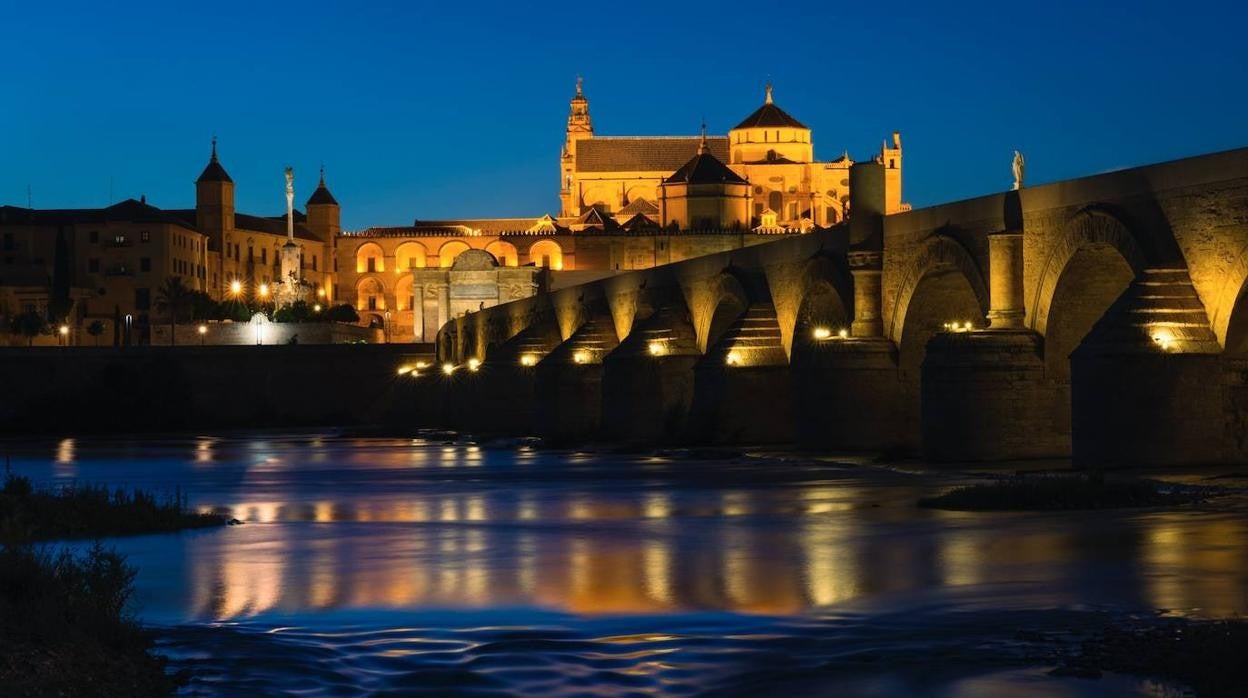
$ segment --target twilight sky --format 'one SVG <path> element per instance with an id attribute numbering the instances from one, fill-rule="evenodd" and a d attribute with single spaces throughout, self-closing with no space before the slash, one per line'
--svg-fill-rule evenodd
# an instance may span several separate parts
<path id="1" fill-rule="evenodd" d="M 596 132 L 601 135 L 695 134 L 703 117 L 714 133 L 724 133 L 761 103 L 764 83 L 772 79 L 777 103 L 812 128 L 817 158 L 870 158 L 888 132 L 901 130 L 906 151 L 905 198 L 917 207 L 1008 188 L 1012 150 L 1024 151 L 1030 184 L 1248 145 L 1248 42 L 1242 37 L 1248 14 L 1243 2 L 1184 2 L 806 3 L 524 3 L 502 0 L 434 4 L 401 2 L 199 3 L 135 0 L 119 3 L 0 0 L 0 204 L 26 205 L 28 185 L 38 208 L 99 206 L 142 194 L 161 208 L 190 207 L 212 134 L 218 134 L 223 163 L 237 183 L 238 210 L 272 216 L 284 210 L 282 167 L 295 166 L 298 203 L 307 199 L 322 161 L 347 228 L 409 224 L 413 218 L 534 216 L 557 211 L 558 155 L 576 74 L 584 75 Z"/>

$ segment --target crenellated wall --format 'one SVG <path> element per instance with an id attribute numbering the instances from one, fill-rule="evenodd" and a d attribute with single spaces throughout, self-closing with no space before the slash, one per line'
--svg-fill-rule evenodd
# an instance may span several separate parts
<path id="1" fill-rule="evenodd" d="M 439 358 L 455 366 L 480 361 L 480 371 L 444 374 L 451 393 L 490 370 L 527 374 L 532 387 L 511 400 L 533 400 L 532 422 L 493 424 L 496 429 L 621 440 L 792 441 L 828 449 L 911 451 L 946 460 L 1071 456 L 1084 464 L 1225 461 L 1244 455 L 1241 355 L 1248 356 L 1248 312 L 1242 299 L 1248 272 L 1248 148 L 1041 185 L 868 220 L 870 201 L 852 207 L 861 213 L 849 225 L 623 274 L 469 314 L 449 322 L 439 333 Z M 491 400 L 490 380 L 473 390 L 475 404 Z M 1160 421 L 1168 426 L 1127 437 L 1133 424 L 1156 426 Z M 573 400 L 577 376 L 586 376 L 587 394 Z M 593 351 L 582 346 L 588 333 L 596 337 Z"/>

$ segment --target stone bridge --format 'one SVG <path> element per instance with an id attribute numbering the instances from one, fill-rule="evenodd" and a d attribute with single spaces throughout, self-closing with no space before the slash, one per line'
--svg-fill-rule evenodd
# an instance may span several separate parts
<path id="1" fill-rule="evenodd" d="M 613 277 L 468 314 L 445 325 L 438 336 L 439 361 L 450 371 L 425 372 L 418 394 L 429 415 L 471 431 L 542 435 L 553 440 L 796 442 L 825 449 L 920 453 L 931 459 L 966 460 L 1072 456 L 1081 464 L 1197 463 L 1243 459 L 1248 447 L 1248 304 L 1243 301 L 1248 269 L 1248 148 L 1043 185 L 887 216 L 869 191 L 854 198 L 850 222 L 835 228 Z"/>

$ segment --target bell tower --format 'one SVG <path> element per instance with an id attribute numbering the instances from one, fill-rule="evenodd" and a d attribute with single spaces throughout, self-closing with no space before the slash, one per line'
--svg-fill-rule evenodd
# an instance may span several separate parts
<path id="1" fill-rule="evenodd" d="M 593 137 L 593 130 L 588 101 L 583 92 L 583 79 L 578 75 L 576 83 L 576 92 L 570 103 L 570 108 L 561 160 L 560 197 L 563 216 L 575 216 L 581 213 L 575 190 L 575 178 L 576 146 L 578 141 Z"/>

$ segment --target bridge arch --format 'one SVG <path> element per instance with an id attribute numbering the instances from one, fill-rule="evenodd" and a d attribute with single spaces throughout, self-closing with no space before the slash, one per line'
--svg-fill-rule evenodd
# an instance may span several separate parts
<path id="1" fill-rule="evenodd" d="M 1133 277 L 1139 276 L 1147 265 L 1147 257 L 1132 232 L 1122 220 L 1105 207 L 1091 206 L 1081 210 L 1067 223 L 1064 234 L 1051 246 L 1044 258 L 1028 314 L 1030 327 L 1042 335 L 1048 336 L 1049 324 L 1053 317 L 1052 307 L 1059 283 L 1073 261 L 1078 257 L 1089 253 L 1114 252 L 1109 258 L 1116 257 L 1128 266 Z"/>
<path id="2" fill-rule="evenodd" d="M 923 247 L 907 268 L 897 292 L 897 301 L 894 305 L 886 335 L 900 347 L 906 339 L 904 335 L 907 327 L 913 326 L 915 310 L 932 311 L 939 315 L 941 298 L 936 298 L 931 302 L 924 302 L 922 308 L 912 307 L 916 300 L 924 300 L 917 292 L 923 286 L 926 293 L 930 283 L 932 291 L 941 296 L 952 295 L 958 298 L 943 298 L 952 303 L 944 309 L 944 316 L 934 327 L 938 328 L 949 321 L 971 322 L 980 326 L 989 308 L 988 290 L 978 264 L 962 244 L 947 235 L 937 234 L 923 243 Z M 930 318 L 921 318 L 930 324 Z"/>
<path id="3" fill-rule="evenodd" d="M 853 300 L 852 281 L 844 267 L 829 255 L 819 254 L 808 260 L 804 265 L 796 289 L 796 298 L 787 299 L 783 305 L 791 310 L 792 316 L 781 324 L 782 342 L 792 358 L 805 349 L 816 345 L 822 340 L 814 337 L 816 330 L 829 332 L 835 335 L 842 329 L 847 329 L 852 318 L 852 304 Z M 776 299 L 777 313 L 779 319 L 781 302 Z"/>
<path id="4" fill-rule="evenodd" d="M 697 345 L 700 352 L 704 354 L 718 341 L 734 322 L 742 316 L 750 306 L 751 299 L 745 284 L 739 276 L 740 271 L 730 267 L 725 269 L 708 282 L 701 302 L 692 299 L 689 304 L 697 339 Z"/>
<path id="5" fill-rule="evenodd" d="M 1244 246 L 1240 251 L 1232 266 L 1223 273 L 1223 280 L 1210 312 L 1210 325 L 1218 340 L 1222 345 L 1226 353 L 1241 356 L 1248 356 L 1248 246 Z"/>

